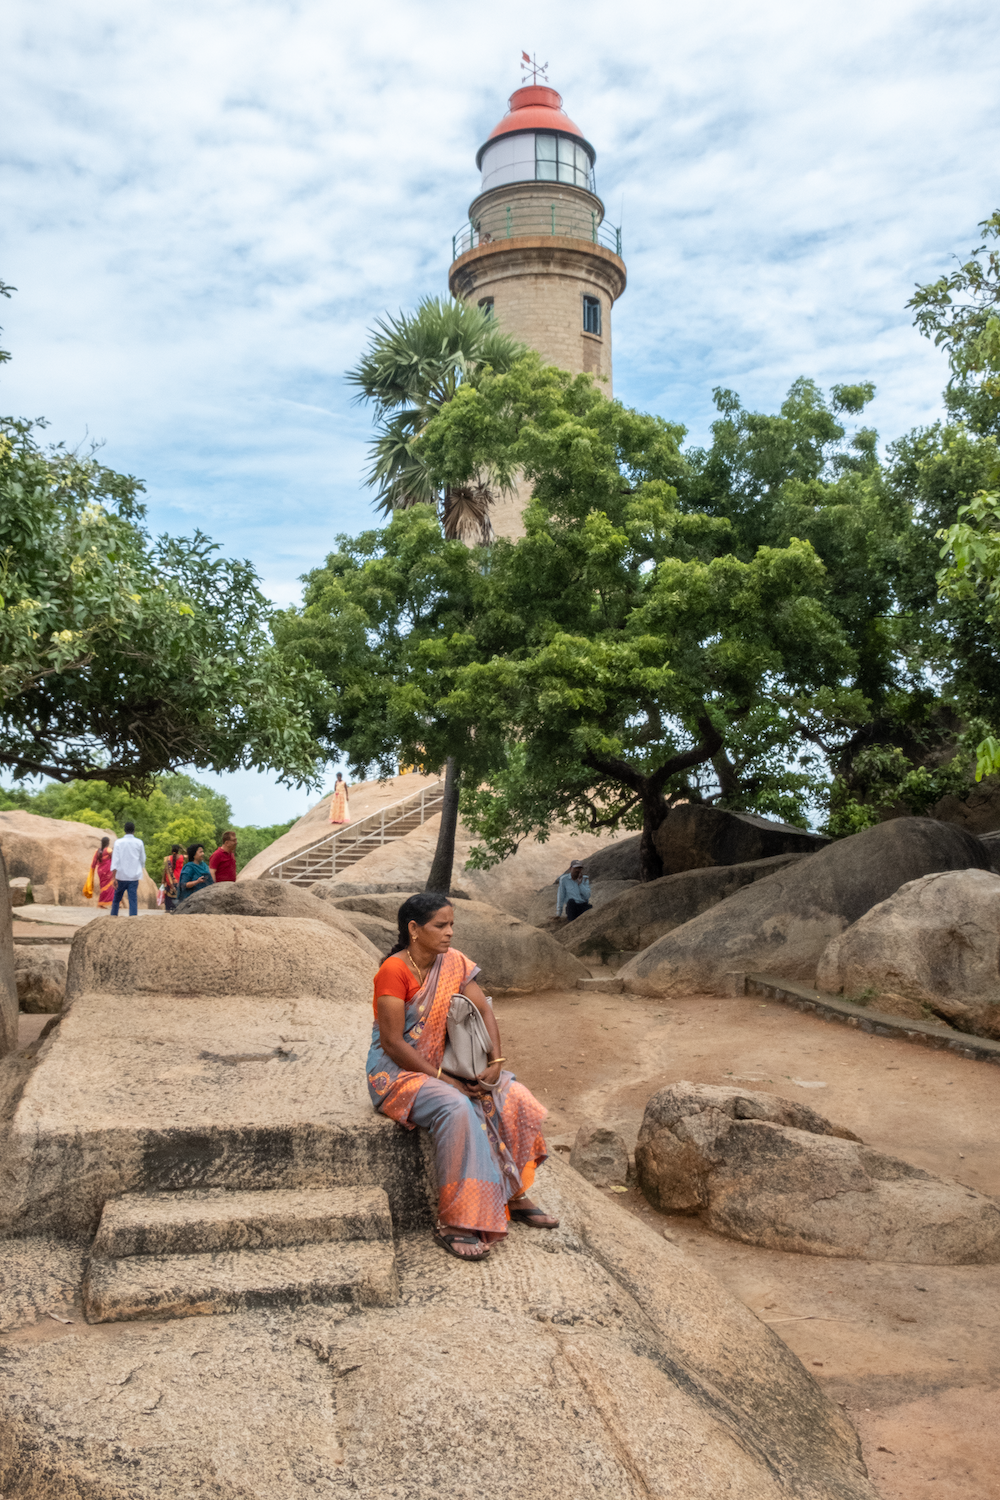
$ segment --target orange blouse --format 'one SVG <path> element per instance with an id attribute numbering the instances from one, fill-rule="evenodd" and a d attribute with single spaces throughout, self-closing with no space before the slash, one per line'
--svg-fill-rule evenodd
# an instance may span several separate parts
<path id="1" fill-rule="evenodd" d="M 380 995 L 388 995 L 400 998 L 407 1004 L 420 988 L 420 982 L 402 953 L 396 953 L 384 960 L 375 977 L 374 989 L 373 1009 L 377 1020 L 377 1000 Z"/>

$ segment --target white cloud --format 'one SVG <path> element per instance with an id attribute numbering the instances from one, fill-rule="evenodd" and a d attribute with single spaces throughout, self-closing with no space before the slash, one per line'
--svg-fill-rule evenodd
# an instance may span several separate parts
<path id="1" fill-rule="evenodd" d="M 231 552 L 253 557 L 275 599 L 295 599 L 298 575 L 323 557 L 338 531 L 360 529 L 372 516 L 362 480 L 369 423 L 342 380 L 375 316 L 445 289 L 452 237 L 478 187 L 473 154 L 505 107 L 522 47 L 550 60 L 552 81 L 598 151 L 598 182 L 614 222 L 622 202 L 629 287 L 614 315 L 616 394 L 707 434 L 713 385 L 733 386 L 750 402 L 772 409 L 796 375 L 878 381 L 873 417 L 886 438 L 937 414 L 944 360 L 912 330 L 904 305 L 915 282 L 939 273 L 999 201 L 997 13 L 988 3 L 927 7 L 904 0 L 841 0 L 813 9 L 782 0 L 676 9 L 623 0 L 612 11 L 592 0 L 487 8 L 384 0 L 377 10 L 255 0 L 173 5 L 8 1 L 2 276 L 20 289 L 6 312 L 5 410 L 47 415 L 58 438 L 106 438 L 105 462 L 146 477 L 153 525 L 182 532 L 198 524 Z"/>

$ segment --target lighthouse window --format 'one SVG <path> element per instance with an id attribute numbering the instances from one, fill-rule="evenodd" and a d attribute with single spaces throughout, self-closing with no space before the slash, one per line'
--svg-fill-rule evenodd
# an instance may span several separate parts
<path id="1" fill-rule="evenodd" d="M 563 182 L 585 188 L 589 187 L 591 165 L 589 156 L 585 149 L 569 139 L 553 135 L 537 134 L 535 138 L 536 164 L 536 180 Z"/>
<path id="2" fill-rule="evenodd" d="M 494 315 L 494 298 L 491 296 L 480 299 L 477 304 L 487 319 L 492 319 Z"/>
<path id="3" fill-rule="evenodd" d="M 583 327 L 585 332 L 599 336 L 601 335 L 601 305 L 598 298 L 591 296 L 583 296 Z"/>

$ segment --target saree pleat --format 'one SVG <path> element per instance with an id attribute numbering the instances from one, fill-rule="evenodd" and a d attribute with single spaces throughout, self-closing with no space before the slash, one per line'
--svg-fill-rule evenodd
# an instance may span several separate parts
<path id="1" fill-rule="evenodd" d="M 548 1112 L 510 1072 L 502 1071 L 498 1087 L 484 1101 L 472 1100 L 448 1084 L 427 1075 L 399 1069 L 383 1051 L 376 1020 L 368 1062 L 368 1087 L 375 1108 L 408 1128 L 426 1127 L 434 1145 L 440 1221 L 450 1227 L 473 1229 L 490 1239 L 504 1237 L 507 1225 L 507 1202 L 525 1189 L 522 1172 L 543 1162 L 548 1154 L 539 1128 Z M 422 987 L 405 1006 L 404 1037 L 435 1069 L 442 1063 L 446 1041 L 446 1024 L 451 999 L 480 969 L 455 949 L 438 957 Z"/>

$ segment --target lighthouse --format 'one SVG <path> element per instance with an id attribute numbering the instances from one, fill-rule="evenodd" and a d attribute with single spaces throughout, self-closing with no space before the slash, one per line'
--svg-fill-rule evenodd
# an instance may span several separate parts
<path id="1" fill-rule="evenodd" d="M 594 147 L 565 112 L 558 91 L 536 81 L 513 92 L 508 111 L 478 150 L 475 163 L 481 174 L 481 189 L 470 205 L 468 222 L 454 235 L 449 284 L 452 295 L 488 310 L 503 329 L 538 351 L 543 359 L 575 374 L 585 372 L 595 377 L 609 396 L 612 389 L 611 312 L 627 281 L 619 229 L 608 224 L 596 188 Z M 523 534 L 519 516 L 529 496 L 519 493 L 496 507 L 493 520 L 496 534 L 513 538 Z"/>

